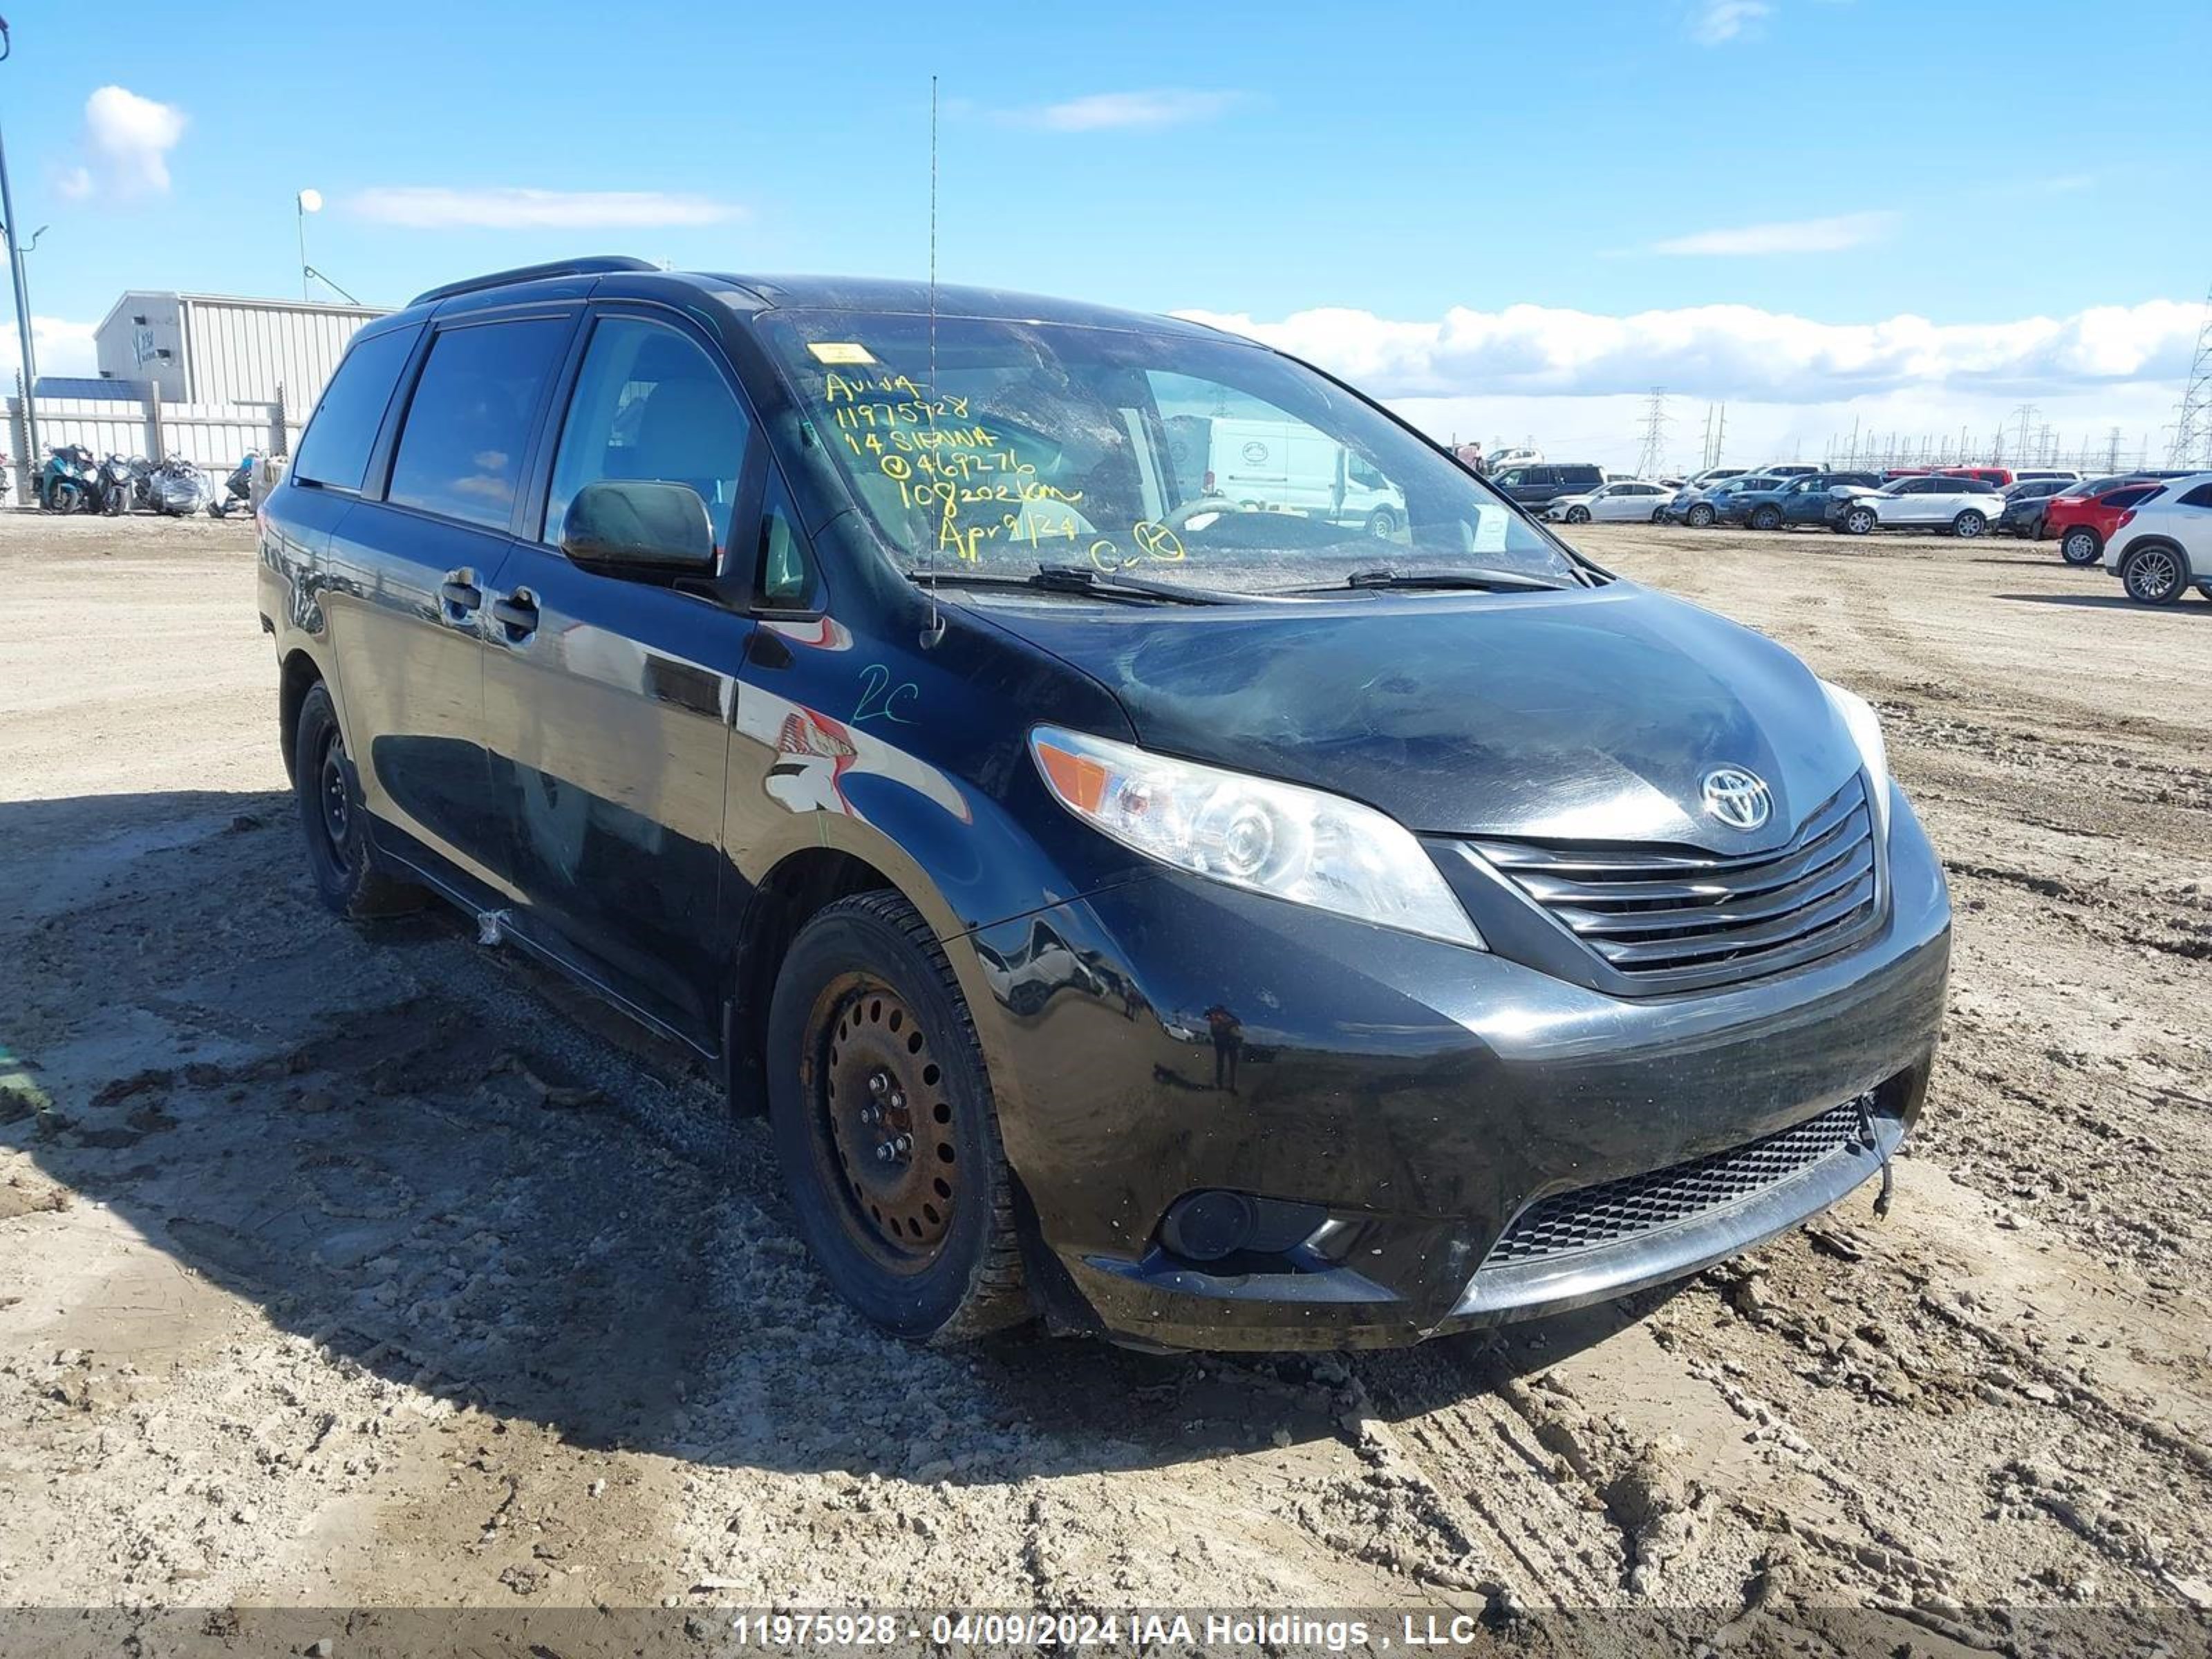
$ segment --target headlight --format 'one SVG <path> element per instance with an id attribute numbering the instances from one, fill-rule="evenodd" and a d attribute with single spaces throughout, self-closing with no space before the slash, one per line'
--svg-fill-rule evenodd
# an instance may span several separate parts
<path id="1" fill-rule="evenodd" d="M 1173 867 L 1274 897 L 1475 949 L 1487 948 L 1439 872 L 1411 833 L 1380 811 L 1322 792 L 1154 754 L 1139 748 L 1059 728 L 1041 726 L 1030 732 L 1032 755 L 1052 793 L 1075 816 L 1133 850 Z"/>
<path id="2" fill-rule="evenodd" d="M 1890 778 L 1887 765 L 1886 745 L 1875 711 L 1863 697 L 1824 680 L 1820 682 L 1830 702 L 1838 714 L 1860 754 L 1869 780 L 1873 821 L 1878 839 L 1886 844 L 1890 819 Z"/>

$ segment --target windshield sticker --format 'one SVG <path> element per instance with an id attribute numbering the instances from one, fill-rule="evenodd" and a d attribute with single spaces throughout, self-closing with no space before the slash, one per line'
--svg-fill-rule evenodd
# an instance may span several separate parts
<path id="1" fill-rule="evenodd" d="M 823 363 L 851 366 L 870 366 L 877 361 L 865 346 L 858 343 L 834 342 L 808 342 L 807 348 L 816 359 Z"/>
<path id="2" fill-rule="evenodd" d="M 1474 550 L 1480 552 L 1502 552 L 1507 550 L 1508 515 L 1502 510 L 1486 504 L 1477 506 Z"/>

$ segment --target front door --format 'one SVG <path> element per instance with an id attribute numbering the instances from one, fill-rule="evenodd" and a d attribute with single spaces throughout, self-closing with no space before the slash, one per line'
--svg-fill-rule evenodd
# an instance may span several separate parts
<path id="1" fill-rule="evenodd" d="M 562 516 L 578 489 L 599 478 L 648 479 L 689 484 L 707 501 L 724 555 L 755 429 L 727 374 L 700 339 L 662 318 L 610 308 L 592 321 L 555 441 L 544 514 L 537 534 L 522 538 L 501 574 L 488 624 L 484 722 L 495 789 L 504 805 L 509 857 L 523 902 L 515 923 L 526 937 L 656 1020 L 706 1048 L 715 1042 L 725 946 L 718 924 L 726 777 L 738 676 L 754 623 L 713 581 L 684 583 L 596 574 L 575 567 L 557 550 Z"/>

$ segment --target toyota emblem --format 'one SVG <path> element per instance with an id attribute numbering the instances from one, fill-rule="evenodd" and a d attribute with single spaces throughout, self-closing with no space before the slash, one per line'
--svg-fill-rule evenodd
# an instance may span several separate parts
<path id="1" fill-rule="evenodd" d="M 1750 831 L 1762 827 L 1770 818 L 1773 802 L 1769 787 L 1758 775 L 1742 768 L 1726 766 L 1710 770 L 1702 780 L 1702 795 L 1706 810 L 1722 823 L 1739 830 Z"/>

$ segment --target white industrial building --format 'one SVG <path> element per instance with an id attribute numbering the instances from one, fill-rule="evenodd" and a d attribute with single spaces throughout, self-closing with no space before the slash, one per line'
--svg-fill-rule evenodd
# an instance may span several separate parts
<path id="1" fill-rule="evenodd" d="M 386 311 L 356 305 L 134 289 L 118 299 L 95 331 L 96 362 L 100 379 L 159 386 L 161 400 L 204 407 L 234 404 L 277 404 L 295 423 L 309 413 L 356 331 Z"/>
<path id="2" fill-rule="evenodd" d="M 64 445 L 83 445 L 96 455 L 180 456 L 224 473 L 246 452 L 285 455 L 356 331 L 387 311 L 365 306 L 137 289 L 122 295 L 94 331 L 97 377 L 40 377 L 37 384 L 39 453 L 28 444 L 21 397 L 7 398 L 7 454 L 15 463 L 17 500 L 27 500 L 45 452 Z"/>

